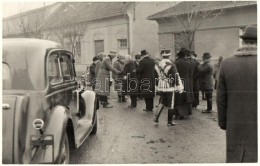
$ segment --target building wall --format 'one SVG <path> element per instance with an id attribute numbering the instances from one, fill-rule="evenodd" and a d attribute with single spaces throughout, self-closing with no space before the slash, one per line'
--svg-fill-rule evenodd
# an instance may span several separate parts
<path id="1" fill-rule="evenodd" d="M 213 58 L 216 58 L 220 56 L 226 57 L 231 56 L 234 51 L 239 47 L 239 28 L 230 28 L 226 29 L 215 29 L 211 30 L 199 31 L 195 34 L 195 38 L 194 43 L 196 54 L 201 58 L 204 52 L 209 52 L 211 53 Z"/>
<path id="2" fill-rule="evenodd" d="M 95 40 L 104 40 L 104 52 L 107 54 L 110 50 L 114 50 L 120 53 L 122 53 L 127 54 L 124 52 L 120 52 L 120 50 L 118 50 L 118 39 L 126 38 L 127 40 L 127 21 L 126 16 L 118 16 L 120 17 L 116 17 L 107 19 L 102 19 L 90 22 L 88 25 L 88 28 L 84 36 L 81 41 L 81 48 L 82 56 L 84 57 L 82 61 L 82 65 L 89 65 L 92 63 L 92 59 L 95 55 Z"/>
<path id="3" fill-rule="evenodd" d="M 226 57 L 231 55 L 239 46 L 239 41 L 240 43 L 239 37 L 240 29 L 250 24 L 257 24 L 257 9 L 256 5 L 252 6 L 249 6 L 236 8 L 228 10 L 224 10 L 224 12 L 213 21 L 203 25 L 195 34 L 194 45 L 194 49 L 200 58 L 204 52 L 208 52 L 212 53 L 214 59 L 220 56 Z M 173 23 L 166 22 L 168 23 L 159 22 L 159 30 L 160 46 L 164 47 L 168 47 L 170 45 L 167 43 L 169 36 L 168 38 L 164 37 L 167 33 L 170 37 L 173 32 L 177 32 L 180 30 L 177 28 L 173 28 Z M 166 39 L 163 41 L 161 40 Z"/>
<path id="4" fill-rule="evenodd" d="M 136 1 L 135 6 L 132 6 L 131 11 L 133 22 L 133 35 L 130 35 L 133 37 L 132 44 L 131 55 L 134 55 L 138 53 L 139 53 L 139 55 L 141 50 L 146 49 L 152 56 L 156 56 L 159 55 L 159 50 L 160 50 L 159 46 L 158 25 L 155 21 L 151 21 L 146 19 L 148 16 L 155 13 L 166 9 L 170 7 L 174 2 L 137 2 Z"/>

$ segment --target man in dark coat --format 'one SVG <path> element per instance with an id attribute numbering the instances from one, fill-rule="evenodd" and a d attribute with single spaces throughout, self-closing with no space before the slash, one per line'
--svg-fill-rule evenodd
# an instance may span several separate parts
<path id="1" fill-rule="evenodd" d="M 154 81 L 154 69 L 155 63 L 153 59 L 152 59 L 148 56 L 148 52 L 146 50 L 142 50 L 141 53 L 142 59 L 140 62 L 136 72 L 138 81 L 140 86 L 140 91 L 139 91 L 141 98 L 142 96 L 145 100 L 146 105 L 146 109 L 143 109 L 143 111 L 153 111 L 154 98 L 155 94 L 154 90 L 155 86 Z"/>
<path id="2" fill-rule="evenodd" d="M 135 59 L 134 64 L 135 62 L 136 67 L 138 67 L 141 59 L 141 55 L 140 54 L 136 54 L 138 55 L 135 55 Z"/>
<path id="3" fill-rule="evenodd" d="M 191 83 L 193 81 L 189 80 L 192 78 L 192 68 L 190 63 L 188 59 L 186 58 L 190 55 L 191 51 L 185 48 L 182 48 L 180 52 L 177 54 L 177 58 L 175 62 L 175 64 L 179 73 L 181 79 L 182 79 L 184 87 L 184 92 L 182 93 L 175 93 L 175 107 L 174 105 L 175 111 L 175 119 L 182 119 L 192 114 L 192 104 L 194 100 L 194 98 L 192 92 L 193 91 Z"/>
<path id="4" fill-rule="evenodd" d="M 193 83 L 192 81 L 193 87 L 193 91 L 194 101 L 192 106 L 196 109 L 196 108 L 199 104 L 199 79 L 198 66 L 201 64 L 195 59 L 197 56 L 194 51 L 192 51 L 190 56 L 190 60 L 192 64 L 193 70 Z"/>
<path id="5" fill-rule="evenodd" d="M 217 104 L 219 125 L 221 129 L 226 130 L 227 161 L 228 163 L 251 162 L 257 162 L 257 145 L 258 147 L 257 138 L 257 25 L 252 25 L 246 27 L 244 34 L 240 36 L 243 40 L 243 46 L 236 51 L 233 56 L 222 61 L 219 75 L 217 91 Z"/>
<path id="6" fill-rule="evenodd" d="M 109 52 L 108 57 L 104 58 L 102 62 L 96 78 L 95 91 L 99 98 L 102 102 L 104 108 L 112 108 L 113 106 L 108 103 L 107 98 L 110 94 L 110 84 L 109 86 L 110 80 L 110 71 L 111 71 L 116 74 L 120 74 L 120 71 L 116 70 L 112 65 L 112 59 L 116 57 L 116 55 L 117 55 L 115 51 L 110 51 L 110 54 Z"/>
<path id="7" fill-rule="evenodd" d="M 93 62 L 90 67 L 90 72 L 89 70 L 90 74 L 90 81 L 92 89 L 93 91 L 95 88 L 95 83 L 96 73 L 95 72 L 96 64 L 98 61 L 98 57 L 94 56 L 96 57 L 93 57 Z"/>
<path id="8" fill-rule="evenodd" d="M 218 63 L 214 65 L 214 69 L 213 76 L 215 80 L 214 89 L 216 89 L 217 85 L 217 81 L 218 79 L 220 66 L 222 61 L 223 61 L 223 57 L 221 55 L 218 59 Z"/>
<path id="9" fill-rule="evenodd" d="M 192 104 L 192 107 L 196 108 L 199 102 L 199 95 L 197 79 L 198 67 L 199 64 L 198 63 L 195 59 L 195 55 L 196 55 L 192 50 L 191 52 L 188 56 L 187 59 L 189 60 L 191 67 L 190 84 L 191 84 L 192 92 L 193 97 L 194 101 Z"/>
<path id="10" fill-rule="evenodd" d="M 131 56 L 132 55 L 126 55 L 125 58 L 125 66 L 124 66 L 122 74 L 124 75 L 124 80 L 125 80 L 123 84 L 123 94 L 126 95 L 130 95 L 131 103 L 128 107 L 129 108 L 135 108 L 137 105 L 138 87 L 138 80 L 136 78 L 136 72 L 137 66 L 135 62 L 133 60 Z"/>
<path id="11" fill-rule="evenodd" d="M 204 53 L 202 59 L 203 57 L 203 64 L 199 65 L 198 68 L 199 73 L 200 71 L 201 77 L 201 87 L 203 92 L 205 92 L 207 103 L 207 109 L 202 111 L 202 113 L 211 113 L 212 111 L 212 100 L 213 82 L 213 64 L 211 62 L 211 57 L 210 53 L 206 53 L 208 52 Z"/>

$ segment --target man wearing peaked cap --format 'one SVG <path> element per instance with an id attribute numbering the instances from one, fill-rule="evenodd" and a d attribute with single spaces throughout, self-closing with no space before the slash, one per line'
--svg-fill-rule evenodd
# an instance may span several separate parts
<path id="1" fill-rule="evenodd" d="M 162 52 L 161 53 L 162 57 L 169 57 L 171 55 L 171 51 L 169 50 L 164 49 L 160 51 Z"/>
<path id="2" fill-rule="evenodd" d="M 160 102 L 156 111 L 154 119 L 154 122 L 157 123 L 159 122 L 159 118 L 161 113 L 164 108 L 164 107 L 168 107 L 168 121 L 167 126 L 173 126 L 177 124 L 173 122 L 172 123 L 174 111 L 173 107 L 174 105 L 174 91 L 178 90 L 181 94 L 183 90 L 183 86 L 177 70 L 175 64 L 168 58 L 171 54 L 170 50 L 165 50 L 165 49 L 161 51 L 161 56 L 164 58 L 158 63 L 160 64 L 155 65 L 156 77 L 157 75 L 158 81 L 156 87 L 157 92 L 161 93 L 160 94 Z"/>
<path id="3" fill-rule="evenodd" d="M 257 148 L 258 144 L 257 134 L 258 126 L 257 116 L 259 112 L 257 108 L 257 62 L 257 25 L 250 25 L 246 27 L 244 34 L 239 37 L 242 38 L 242 46 L 235 51 L 233 55 L 223 60 L 220 66 L 219 76 L 217 86 L 217 99 L 218 119 L 219 127 L 224 130 L 226 130 L 226 162 L 231 163 L 241 163 L 239 162 L 252 163 L 258 161 L 258 152 Z"/>

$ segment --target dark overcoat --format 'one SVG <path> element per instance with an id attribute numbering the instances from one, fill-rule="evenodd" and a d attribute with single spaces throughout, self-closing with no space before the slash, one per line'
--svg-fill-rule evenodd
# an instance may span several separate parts
<path id="1" fill-rule="evenodd" d="M 113 69 L 112 63 L 112 59 L 109 57 L 105 57 L 102 62 L 96 78 L 95 91 L 97 95 L 106 96 L 108 96 L 110 93 L 109 83 L 110 81 L 110 71 L 111 71 L 116 74 L 120 73 L 114 67 Z"/>
<path id="2" fill-rule="evenodd" d="M 213 64 L 210 62 L 204 62 L 204 63 L 198 66 L 198 70 L 200 74 L 200 86 L 202 87 L 199 87 L 203 90 L 209 89 L 213 89 L 213 81 L 214 83 L 213 74 Z"/>
<path id="3" fill-rule="evenodd" d="M 140 62 L 136 72 L 137 77 L 139 84 L 139 92 L 141 97 L 147 98 L 151 98 L 155 96 L 155 88 L 154 68 L 155 64 L 154 60 L 149 57 L 144 57 Z"/>
<path id="4" fill-rule="evenodd" d="M 191 84 L 192 81 L 190 80 L 192 77 L 192 70 L 191 65 L 188 59 L 184 58 L 177 58 L 175 62 L 175 64 L 179 73 L 181 79 L 183 83 L 184 88 L 184 92 L 182 93 L 175 93 L 175 103 L 176 105 L 188 103 L 192 103 L 194 99 L 193 96 L 192 92 L 192 88 L 193 86 Z"/>
<path id="5" fill-rule="evenodd" d="M 95 67 L 95 78 L 96 78 L 99 70 L 101 66 L 102 62 L 101 60 L 98 60 Z"/>
<path id="6" fill-rule="evenodd" d="M 96 76 L 95 72 L 96 64 L 94 63 L 92 63 L 90 67 L 89 73 L 90 75 L 90 80 L 89 80 L 91 84 L 91 85 L 95 84 L 95 76 L 96 78 L 95 74 Z"/>
<path id="7" fill-rule="evenodd" d="M 217 100 L 218 116 L 219 124 L 220 128 L 226 130 L 227 162 L 257 162 L 257 91 L 257 46 L 242 46 L 232 57 L 226 59 L 221 63 L 220 72 L 218 80 L 217 95 Z"/>
<path id="8" fill-rule="evenodd" d="M 123 75 L 127 77 L 127 78 L 123 83 L 123 94 L 126 95 L 138 95 L 138 87 L 139 89 L 138 81 L 136 75 L 136 71 L 137 67 L 135 62 L 132 59 L 131 61 L 127 62 L 124 67 L 123 71 Z"/>
<path id="9" fill-rule="evenodd" d="M 192 80 L 191 82 L 193 90 L 192 90 L 194 98 L 194 102 L 193 104 L 196 108 L 197 105 L 199 105 L 199 78 L 198 67 L 200 64 L 199 62 L 194 59 L 191 58 L 190 61 L 192 69 Z"/>

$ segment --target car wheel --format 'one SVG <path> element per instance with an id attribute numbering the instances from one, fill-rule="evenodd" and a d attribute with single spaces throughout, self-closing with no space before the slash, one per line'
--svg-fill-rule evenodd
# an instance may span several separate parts
<path id="1" fill-rule="evenodd" d="M 66 132 L 65 134 L 65 138 L 63 142 L 62 147 L 60 159 L 60 163 L 63 164 L 69 164 L 70 156 L 70 151 L 68 137 Z"/>
<path id="2" fill-rule="evenodd" d="M 93 135 L 97 133 L 97 128 L 98 124 L 97 119 L 97 112 L 96 114 L 93 128 L 91 132 L 92 135 L 93 133 Z"/>

